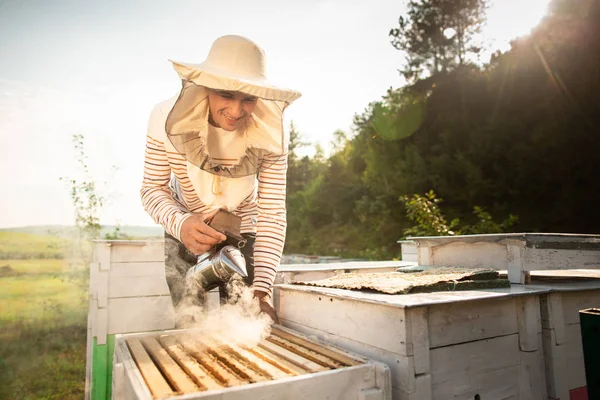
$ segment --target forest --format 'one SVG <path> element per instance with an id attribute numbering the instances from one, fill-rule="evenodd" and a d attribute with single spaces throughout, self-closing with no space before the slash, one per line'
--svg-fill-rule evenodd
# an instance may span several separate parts
<path id="1" fill-rule="evenodd" d="M 303 134 L 292 125 L 289 159 L 287 204 L 288 224 L 285 252 L 339 256 L 348 258 L 391 259 L 400 256 L 399 240 L 412 236 L 516 232 L 600 233 L 600 203 L 600 2 L 593 0 L 551 0 L 548 14 L 528 36 L 515 39 L 507 52 L 496 52 L 485 62 L 481 61 L 477 34 L 485 20 L 486 0 L 410 0 L 407 13 L 381 38 L 406 55 L 406 62 L 397 67 L 408 83 L 403 87 L 390 89 L 361 112 L 356 112 L 351 132 L 335 131 L 330 156 L 318 147 L 312 156 L 300 156 L 302 147 L 306 146 Z"/>

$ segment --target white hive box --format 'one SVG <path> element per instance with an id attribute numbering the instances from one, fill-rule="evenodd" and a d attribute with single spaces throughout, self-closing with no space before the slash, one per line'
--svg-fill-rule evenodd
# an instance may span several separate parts
<path id="1" fill-rule="evenodd" d="M 415 237 L 409 238 L 417 244 L 418 265 L 457 266 L 479 268 L 489 268 L 497 270 L 507 270 L 510 283 L 524 284 L 529 282 L 531 271 L 565 270 L 576 269 L 600 269 L 600 235 L 567 234 L 549 233 L 510 233 L 508 234 L 489 234 L 454 236 L 424 237 Z"/>
<path id="2" fill-rule="evenodd" d="M 391 295 L 294 285 L 280 285 L 278 289 L 279 297 L 276 304 L 283 324 L 291 329 L 315 336 L 324 341 L 385 363 L 390 367 L 392 375 L 392 395 L 395 400 L 504 399 L 546 399 L 546 392 L 539 293 L 546 293 L 547 289 L 531 289 L 522 287 L 481 291 L 446 292 L 406 295 Z"/>
<path id="3" fill-rule="evenodd" d="M 113 400 L 140 400 L 165 399 L 180 400 L 205 399 L 234 400 L 248 399 L 257 400 L 295 400 L 300 399 L 323 400 L 391 400 L 389 368 L 385 365 L 315 341 L 282 327 L 274 327 L 272 335 L 256 347 L 248 348 L 237 345 L 220 343 L 216 338 L 208 339 L 200 335 L 195 336 L 188 330 L 178 330 L 150 333 L 117 335 L 115 343 L 115 353 L 113 373 Z"/>

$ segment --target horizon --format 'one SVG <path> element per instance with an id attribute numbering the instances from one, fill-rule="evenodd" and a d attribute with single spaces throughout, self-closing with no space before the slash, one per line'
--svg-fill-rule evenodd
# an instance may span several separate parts
<path id="1" fill-rule="evenodd" d="M 68 190 L 58 178 L 81 178 L 71 139 L 73 134 L 84 134 L 85 153 L 92 178 L 100 184 L 99 193 L 109 199 L 100 216 L 103 225 L 156 226 L 143 209 L 139 197 L 142 174 L 146 124 L 153 105 L 177 93 L 181 85 L 167 59 L 202 62 L 215 38 L 224 34 L 235 33 L 250 37 L 266 50 L 271 80 L 301 91 L 304 95 L 286 111 L 286 130 L 292 121 L 308 142 L 321 145 L 328 152 L 334 131 L 341 130 L 351 136 L 352 120 L 372 102 L 380 100 L 388 88 L 397 88 L 406 84 L 397 71 L 402 65 L 403 55 L 389 43 L 388 33 L 403 12 L 403 2 L 382 0 L 375 5 L 356 1 L 315 0 L 290 4 L 281 10 L 273 0 L 235 3 L 235 13 L 229 12 L 232 4 L 213 4 L 203 7 L 192 0 L 183 0 L 175 6 L 152 1 L 96 2 L 68 0 L 46 3 L 41 0 L 7 2 L 0 6 L 0 31 L 6 42 L 0 52 L 0 130 L 3 139 L 0 184 L 10 196 L 3 196 L 1 205 L 7 212 L 0 214 L 0 228 L 46 225 L 68 225 L 74 221 L 73 205 Z M 488 47 L 481 59 L 487 59 L 494 50 L 508 50 L 510 40 L 528 33 L 545 14 L 548 0 L 534 0 L 524 4 L 515 0 L 497 1 L 491 6 L 483 36 Z M 181 24 L 181 20 L 191 14 L 204 16 L 204 24 Z"/>

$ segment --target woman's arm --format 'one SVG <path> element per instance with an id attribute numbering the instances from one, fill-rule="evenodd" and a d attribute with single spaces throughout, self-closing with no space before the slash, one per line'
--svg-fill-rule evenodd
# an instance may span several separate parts
<path id="1" fill-rule="evenodd" d="M 258 203 L 257 232 L 254 251 L 255 275 L 253 285 L 255 290 L 271 295 L 272 288 L 279 265 L 284 245 L 287 225 L 285 200 L 286 194 L 287 154 L 280 156 L 267 156 L 262 164 L 267 166 L 260 169 L 258 175 Z"/>
<path id="2" fill-rule="evenodd" d="M 169 188 L 169 184 L 171 177 L 171 170 L 164 144 L 160 139 L 164 137 L 164 116 L 159 104 L 152 112 L 148 126 L 148 134 L 146 140 L 146 147 L 144 165 L 144 175 L 140 194 L 143 206 L 156 223 L 161 224 L 169 234 L 180 240 L 181 227 L 184 221 L 193 215 L 182 205 L 174 199 Z"/>

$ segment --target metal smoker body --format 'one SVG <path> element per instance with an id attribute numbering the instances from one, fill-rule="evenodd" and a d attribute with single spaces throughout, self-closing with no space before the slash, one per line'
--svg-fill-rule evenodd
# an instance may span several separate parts
<path id="1" fill-rule="evenodd" d="M 217 251 L 208 252 L 198 256 L 198 261 L 196 265 L 188 270 L 185 278 L 192 283 L 198 284 L 203 290 L 208 291 L 213 289 L 224 283 L 227 283 L 235 274 L 239 274 L 243 278 L 248 277 L 245 260 L 240 250 L 232 246 L 228 245 Z"/>

